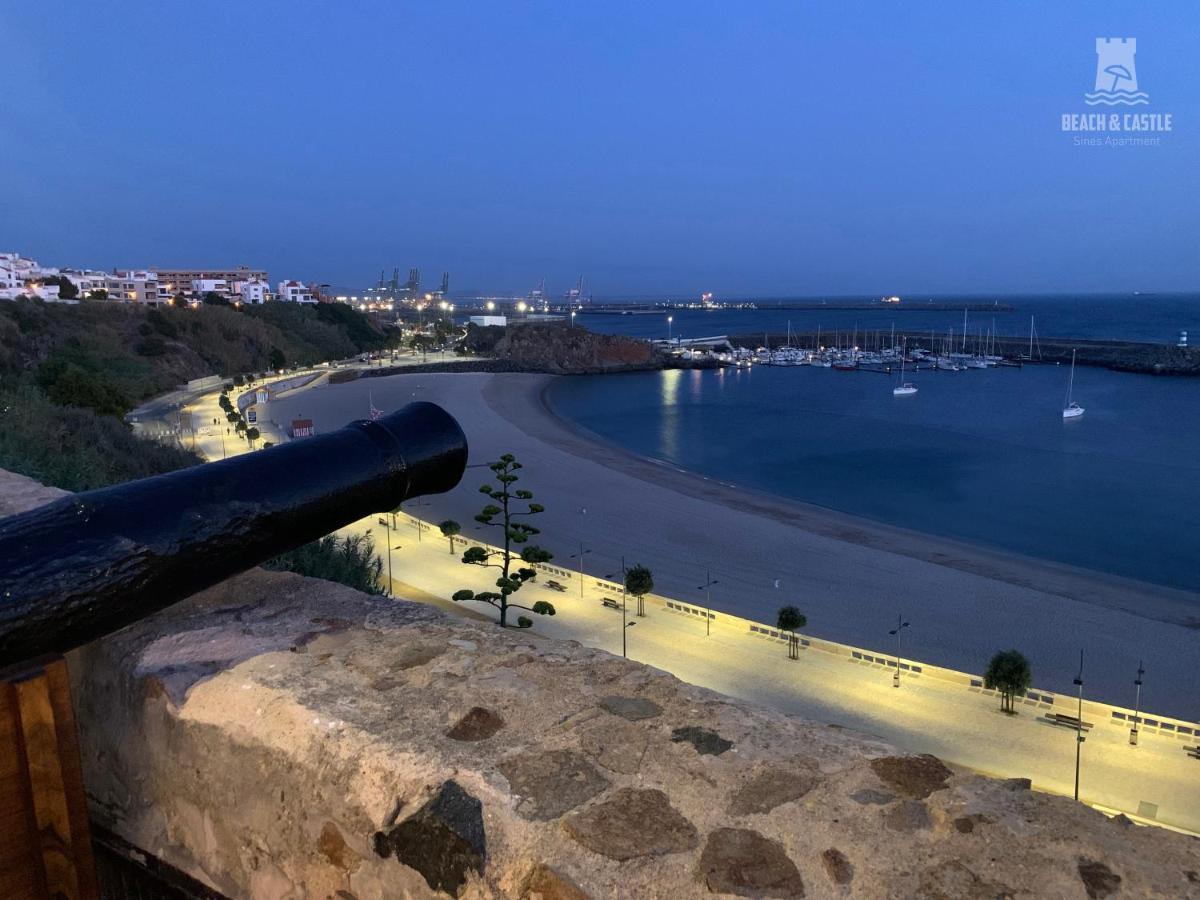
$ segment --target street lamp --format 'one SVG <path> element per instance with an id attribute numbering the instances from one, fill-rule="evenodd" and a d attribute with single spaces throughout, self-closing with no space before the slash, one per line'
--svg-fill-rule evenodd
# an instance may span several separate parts
<path id="1" fill-rule="evenodd" d="M 706 622 L 706 636 L 711 636 L 711 586 L 719 583 L 719 581 L 711 578 L 711 572 L 706 569 L 706 579 L 705 584 L 697 587 L 698 590 L 704 590 L 706 598 L 706 610 L 705 614 Z"/>
<path id="2" fill-rule="evenodd" d="M 900 668 L 901 638 L 902 630 L 911 624 L 903 620 L 903 616 L 899 614 L 897 627 L 889 632 L 890 635 L 894 635 L 897 640 L 897 647 L 895 665 L 895 670 L 893 678 L 893 687 L 900 688 Z"/>
<path id="3" fill-rule="evenodd" d="M 570 310 L 570 323 L 573 327 L 575 320 L 576 314 L 576 310 Z"/>
<path id="4" fill-rule="evenodd" d="M 583 558 L 585 554 L 593 552 L 589 549 L 585 549 L 583 541 L 581 539 L 579 545 L 580 549 L 578 554 L 572 554 L 570 558 L 578 558 L 579 562 L 579 574 L 580 594 L 581 600 L 584 595 L 584 579 Z"/>
<path id="5" fill-rule="evenodd" d="M 1133 723 L 1130 733 L 1129 740 L 1130 745 L 1134 746 L 1138 746 L 1139 722 L 1140 694 L 1143 682 L 1142 677 L 1145 673 L 1141 659 L 1139 665 L 1137 672 L 1137 676 L 1134 683 L 1136 687 L 1136 692 Z"/>
<path id="6" fill-rule="evenodd" d="M 667 319 L 668 329 L 669 334 L 668 339 L 669 345 L 672 341 L 673 330 L 672 326 L 673 320 L 673 316 L 668 315 Z"/>
<path id="7" fill-rule="evenodd" d="M 1081 746 L 1085 739 L 1082 733 L 1082 683 L 1083 649 L 1080 653 L 1080 664 L 1079 673 L 1073 683 L 1078 687 L 1078 708 L 1076 726 L 1076 756 L 1075 777 L 1074 800 L 1079 801 L 1080 766 L 1081 758 Z"/>

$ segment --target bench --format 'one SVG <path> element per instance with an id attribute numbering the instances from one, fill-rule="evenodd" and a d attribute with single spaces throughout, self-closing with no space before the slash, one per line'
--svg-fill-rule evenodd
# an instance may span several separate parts
<path id="1" fill-rule="evenodd" d="M 1072 729 L 1077 729 L 1086 731 L 1092 728 L 1094 724 L 1084 721 L 1082 722 L 1076 717 L 1060 713 L 1046 713 L 1043 718 L 1054 725 L 1066 727 Z"/>
<path id="2" fill-rule="evenodd" d="M 1196 759 L 1200 759 L 1200 746 L 1189 747 L 1185 746 L 1184 749 L 1187 754 L 1191 757 Z"/>
<path id="3" fill-rule="evenodd" d="M 622 606 L 613 599 L 605 597 L 601 600 L 602 606 L 615 610 L 620 610 Z"/>

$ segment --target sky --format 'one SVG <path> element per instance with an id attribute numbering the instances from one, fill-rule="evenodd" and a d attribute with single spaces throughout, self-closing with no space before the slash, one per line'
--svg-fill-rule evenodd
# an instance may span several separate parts
<path id="1" fill-rule="evenodd" d="M 721 297 L 903 294 L 1188 291 L 1200 289 L 1200 13 L 1193 2 L 772 2 L 437 3 L 212 0 L 199 3 L 0 1 L 0 250 L 19 250 L 49 265 L 112 267 L 267 267 L 272 277 L 324 281 L 349 291 L 367 287 L 383 269 L 419 267 L 428 286 L 450 271 L 452 292 L 527 293 L 544 276 L 548 293 L 561 294 L 581 275 L 597 297 L 714 292 Z M 1157 146 L 1077 146 L 1061 115 L 1098 111 L 1171 113 L 1172 127 Z M 1085 106 L 1083 95 L 1095 86 L 1097 36 L 1136 37 L 1138 86 L 1151 102 L 1136 109 Z"/>

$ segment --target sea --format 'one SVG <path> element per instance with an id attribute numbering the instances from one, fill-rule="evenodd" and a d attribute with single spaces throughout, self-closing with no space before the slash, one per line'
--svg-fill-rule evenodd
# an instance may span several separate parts
<path id="1" fill-rule="evenodd" d="M 894 375 L 806 367 L 671 371 L 557 379 L 547 397 L 557 414 L 625 448 L 720 480 L 906 528 L 1200 593 L 1200 379 L 1131 374 L 1081 367 L 1075 373 L 1074 398 L 1087 412 L 1077 420 L 1061 419 L 1070 367 L 1050 364 L 956 372 L 910 371 L 917 395 L 893 397 Z M 968 313 L 968 334 L 980 323 L 1000 334 L 1021 335 L 1033 315 L 1038 335 L 1175 343 L 1183 329 L 1200 338 L 1200 295 L 996 298 L 1004 310 Z M 671 310 L 673 335 L 686 337 L 799 330 L 900 330 L 962 331 L 962 310 L 776 309 L 762 302 L 758 310 Z M 666 338 L 666 312 L 661 315 L 582 315 L 579 322 L 592 330 Z"/>

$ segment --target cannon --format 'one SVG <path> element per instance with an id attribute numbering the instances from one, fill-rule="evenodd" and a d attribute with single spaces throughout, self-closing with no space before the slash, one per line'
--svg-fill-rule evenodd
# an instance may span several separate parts
<path id="1" fill-rule="evenodd" d="M 61 653 L 119 629 L 218 582 L 373 513 L 393 510 L 411 497 L 448 491 L 457 485 L 465 469 L 468 449 L 465 435 L 455 419 L 434 403 L 416 402 L 375 421 L 356 421 L 337 431 L 225 460 L 98 490 L 72 495 L 40 508 L 0 520 L 0 668 L 43 655 Z"/>

